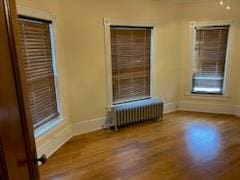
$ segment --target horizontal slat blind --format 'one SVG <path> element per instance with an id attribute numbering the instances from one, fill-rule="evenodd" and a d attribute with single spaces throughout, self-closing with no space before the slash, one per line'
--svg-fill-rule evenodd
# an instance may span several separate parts
<path id="1" fill-rule="evenodd" d="M 128 101 L 137 99 L 146 98 L 150 96 L 150 59 L 151 37 L 151 28 L 133 28 L 115 27 L 111 27 L 111 40 L 112 62 L 112 73 L 113 95 L 113 103 L 115 104 L 119 102 Z"/>
<path id="2" fill-rule="evenodd" d="M 223 94 L 224 78 L 225 72 L 226 56 L 229 30 L 230 26 L 213 26 L 215 27 L 209 26 L 211 27 L 202 27 L 196 28 L 196 36 L 194 57 L 193 66 L 193 83 L 192 92 L 195 93 L 220 94 Z"/>
<path id="3" fill-rule="evenodd" d="M 58 116 L 58 110 L 56 98 L 55 83 L 55 78 L 53 68 L 53 63 L 51 46 L 50 29 L 50 23 L 44 21 L 38 20 L 31 20 L 23 18 L 19 18 L 20 32 L 20 36 L 23 58 L 24 56 L 24 65 L 26 76 L 27 86 L 27 90 L 34 128 L 37 128 L 42 125 L 50 121 L 54 118 Z"/>

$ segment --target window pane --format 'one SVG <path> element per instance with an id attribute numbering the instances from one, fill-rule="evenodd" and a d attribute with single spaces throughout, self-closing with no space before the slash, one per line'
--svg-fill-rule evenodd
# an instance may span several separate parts
<path id="1" fill-rule="evenodd" d="M 151 37 L 151 28 L 129 28 L 115 27 L 111 27 L 112 66 L 112 70 L 113 98 L 113 102 L 115 103 L 148 97 L 150 96 L 150 59 Z"/>
<path id="2" fill-rule="evenodd" d="M 53 68 L 53 64 L 51 44 L 50 31 L 50 22 L 47 22 L 39 20 L 31 20 L 27 18 L 19 18 L 20 32 L 20 37 L 23 57 L 24 59 L 24 66 L 26 77 L 27 87 L 29 102 L 34 128 L 36 128 L 48 122 L 57 116 L 58 116 L 58 111 L 56 98 L 55 85 L 55 80 Z"/>
<path id="3" fill-rule="evenodd" d="M 193 83 L 192 92 L 194 93 L 219 94 L 223 94 L 224 84 L 225 67 L 227 47 L 229 30 L 230 26 L 219 26 L 215 27 L 210 26 L 206 27 L 196 27 L 196 38 L 194 51 L 193 68 Z"/>

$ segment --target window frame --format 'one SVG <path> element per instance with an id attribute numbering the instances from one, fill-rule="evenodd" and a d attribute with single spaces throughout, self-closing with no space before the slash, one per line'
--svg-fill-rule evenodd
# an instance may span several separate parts
<path id="1" fill-rule="evenodd" d="M 198 98 L 201 97 L 212 99 L 219 98 L 228 99 L 229 97 L 229 84 L 230 80 L 231 64 L 231 56 L 233 35 L 234 27 L 234 22 L 232 21 L 222 21 L 202 22 L 197 22 L 193 21 L 195 22 L 190 22 L 190 57 L 189 66 L 187 87 L 187 91 L 185 95 Z M 192 85 L 193 71 L 193 67 L 194 51 L 196 40 L 196 27 L 216 26 L 226 26 L 229 25 L 229 30 L 227 46 L 226 54 L 225 67 L 224 78 L 223 89 L 223 93 L 221 94 L 197 93 L 192 92 Z"/>
<path id="2" fill-rule="evenodd" d="M 64 117 L 64 115 L 62 109 L 62 102 L 60 97 L 61 91 L 60 93 L 59 70 L 59 66 L 57 58 L 56 37 L 56 17 L 52 14 L 49 12 L 42 11 L 29 8 L 20 6 L 17 6 L 17 10 L 18 16 L 19 16 L 36 19 L 43 20 L 51 22 L 51 24 L 49 24 L 50 35 L 51 45 L 52 56 L 52 60 L 54 75 L 55 90 L 56 95 L 57 107 L 59 115 L 51 120 L 45 123 L 39 127 L 35 129 L 34 130 L 34 134 L 35 138 L 39 137 L 40 136 L 51 129 L 52 128 L 58 125 L 63 121 Z"/>
<path id="3" fill-rule="evenodd" d="M 155 25 L 151 23 L 140 21 L 135 22 L 116 19 L 104 18 L 103 20 L 104 24 L 105 44 L 106 67 L 106 77 L 107 81 L 106 84 L 107 92 L 106 96 L 107 98 L 106 109 L 108 110 L 112 107 L 116 106 L 117 104 L 126 103 L 131 101 L 135 101 L 145 99 L 143 98 L 135 99 L 130 99 L 126 101 L 121 101 L 117 103 L 114 104 L 113 100 L 113 96 L 112 75 L 112 59 L 111 54 L 112 56 L 111 49 L 111 26 L 133 27 L 151 27 L 151 40 L 150 61 L 150 98 L 154 97 L 154 70 L 153 66 L 155 54 L 154 53 L 154 45 L 155 29 Z"/>

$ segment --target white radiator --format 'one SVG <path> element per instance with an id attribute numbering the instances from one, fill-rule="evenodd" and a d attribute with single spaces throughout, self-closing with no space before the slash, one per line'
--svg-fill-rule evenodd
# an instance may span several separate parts
<path id="1" fill-rule="evenodd" d="M 132 124 L 154 119 L 161 119 L 163 115 L 163 103 L 161 100 L 157 99 L 145 99 L 147 100 L 142 100 L 116 105 L 111 109 L 111 119 L 116 131 L 117 131 L 118 127 Z"/>

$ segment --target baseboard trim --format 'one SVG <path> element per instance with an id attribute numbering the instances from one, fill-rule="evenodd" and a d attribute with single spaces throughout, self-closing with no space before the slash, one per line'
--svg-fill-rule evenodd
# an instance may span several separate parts
<path id="1" fill-rule="evenodd" d="M 240 105 L 236 106 L 235 110 L 235 114 L 236 116 L 240 116 L 240 106 L 238 106 Z"/>
<path id="2" fill-rule="evenodd" d="M 106 117 L 100 117 L 102 118 L 98 118 L 82 122 L 74 123 L 73 122 L 72 129 L 72 136 L 75 136 L 90 132 L 95 131 L 100 129 L 104 129 L 103 128 L 106 122 Z"/>
<path id="3" fill-rule="evenodd" d="M 178 105 L 179 109 L 180 110 L 184 111 L 201 112 L 211 113 L 224 114 L 228 114 L 232 115 L 236 114 L 236 108 L 235 106 L 230 104 L 226 104 L 206 103 L 201 103 L 190 101 L 180 101 Z"/>
<path id="4" fill-rule="evenodd" d="M 74 123 L 72 126 L 72 135 L 75 136 L 90 132 L 98 130 L 103 128 L 106 122 L 106 117 L 100 117 L 102 118 L 98 118 L 82 122 Z M 168 103 L 164 105 L 164 114 L 177 111 L 177 102 L 172 102 L 174 103 Z"/>
<path id="5" fill-rule="evenodd" d="M 165 114 L 177 111 L 178 109 L 178 103 L 176 102 L 171 102 L 173 103 L 168 103 L 164 104 L 164 114 Z"/>
<path id="6" fill-rule="evenodd" d="M 49 157 L 53 154 L 63 145 L 73 136 L 74 136 L 98 130 L 98 129 L 102 129 L 104 124 L 105 124 L 106 119 L 107 118 L 103 117 L 102 118 L 98 118 L 82 122 L 76 123 L 72 125 L 60 124 L 59 126 L 52 129 L 37 138 L 36 139 L 36 144 L 37 156 L 39 157 L 43 155 L 41 154 L 46 154 L 47 157 Z"/>
<path id="7" fill-rule="evenodd" d="M 72 137 L 71 127 L 70 125 L 66 125 L 68 126 L 64 128 L 57 128 L 56 130 L 49 132 L 46 133 L 43 138 L 41 137 L 36 139 L 36 144 L 37 156 L 39 157 L 43 155 L 41 154 L 45 154 L 48 158 L 49 157 L 55 152 Z"/>
<path id="8" fill-rule="evenodd" d="M 46 154 L 48 158 L 55 152 L 73 136 L 75 136 L 98 130 L 104 127 L 106 121 L 106 117 L 101 117 L 86 121 L 74 123 L 71 125 L 62 124 L 61 126 L 52 131 L 48 132 L 42 137 L 36 139 L 37 153 L 39 158 L 42 154 Z M 164 114 L 170 113 L 179 110 L 185 111 L 200 112 L 214 113 L 223 114 L 230 114 L 240 116 L 240 106 L 234 106 L 230 104 L 219 104 L 201 103 L 190 101 L 181 101 L 178 103 L 176 102 L 164 104 Z"/>

